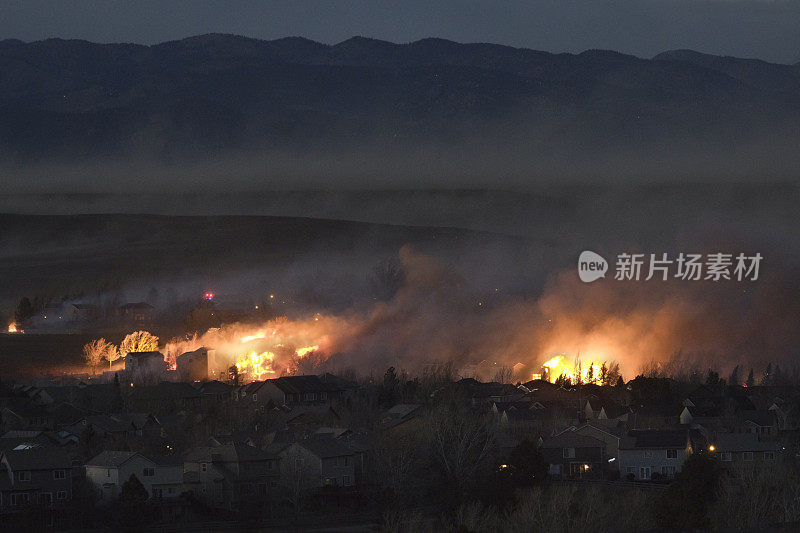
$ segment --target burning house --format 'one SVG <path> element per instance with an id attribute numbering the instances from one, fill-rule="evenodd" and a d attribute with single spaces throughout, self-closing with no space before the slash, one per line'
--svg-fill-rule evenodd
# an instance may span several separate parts
<path id="1" fill-rule="evenodd" d="M 166 376 L 167 368 L 167 364 L 162 353 L 157 351 L 148 351 L 144 352 L 136 352 L 128 353 L 124 359 L 124 369 L 127 379 L 134 383 L 156 383 L 161 380 Z"/>
<path id="2" fill-rule="evenodd" d="M 176 370 L 179 380 L 192 382 L 197 381 L 204 381 L 213 377 L 218 376 L 222 369 L 216 363 L 216 351 L 201 347 L 196 350 L 183 353 L 176 358 Z"/>

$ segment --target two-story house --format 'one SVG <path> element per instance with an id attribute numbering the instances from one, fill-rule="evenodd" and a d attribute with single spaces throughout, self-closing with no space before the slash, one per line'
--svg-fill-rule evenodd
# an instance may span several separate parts
<path id="1" fill-rule="evenodd" d="M 589 420 L 580 426 L 568 428 L 561 433 L 574 432 L 576 435 L 587 436 L 603 441 L 605 448 L 604 453 L 607 461 L 605 467 L 611 471 L 617 471 L 619 467 L 618 457 L 620 441 L 624 434 L 624 424 L 620 421 L 601 419 Z"/>
<path id="2" fill-rule="evenodd" d="M 355 482 L 356 452 L 339 440 L 328 437 L 306 439 L 286 446 L 279 454 L 283 463 L 283 475 L 291 477 L 301 475 L 308 488 L 328 486 L 352 486 Z"/>
<path id="3" fill-rule="evenodd" d="M 154 306 L 144 302 L 126 303 L 118 308 L 118 319 L 121 324 L 129 328 L 136 329 L 146 329 L 150 327 L 155 323 L 156 315 L 156 310 Z"/>
<path id="4" fill-rule="evenodd" d="M 99 489 L 102 502 L 111 502 L 119 497 L 122 486 L 133 475 L 142 483 L 150 497 L 156 499 L 174 498 L 180 495 L 182 491 L 183 473 L 183 463 L 175 457 L 163 457 L 149 458 L 136 452 L 112 451 L 103 451 L 85 464 L 86 477 Z"/>
<path id="5" fill-rule="evenodd" d="M 131 382 L 138 384 L 145 383 L 154 384 L 165 378 L 168 369 L 168 365 L 162 353 L 157 351 L 145 351 L 143 352 L 134 352 L 126 354 L 124 358 L 124 370 L 127 377 Z"/>
<path id="6" fill-rule="evenodd" d="M 544 439 L 539 443 L 539 450 L 542 457 L 549 466 L 549 475 L 555 479 L 600 479 L 604 476 L 605 458 L 605 443 L 601 440 L 591 436 L 581 435 L 571 431 L 556 436 Z"/>
<path id="7" fill-rule="evenodd" d="M 71 462 L 66 452 L 62 449 L 33 444 L 29 445 L 22 444 L 11 450 L 4 451 L 0 457 L 0 512 L 12 512 L 30 505 L 39 505 L 49 508 L 64 507 L 72 498 L 72 483 Z"/>
<path id="8" fill-rule="evenodd" d="M 188 383 L 178 382 L 161 382 L 155 385 L 133 387 L 126 401 L 127 406 L 129 411 L 145 412 L 158 414 L 173 413 L 184 410 L 191 411 L 199 411 L 202 406 L 202 393 Z"/>
<path id="9" fill-rule="evenodd" d="M 723 466 L 729 467 L 738 466 L 754 466 L 773 465 L 781 456 L 781 448 L 779 444 L 773 441 L 759 439 L 758 433 L 720 433 L 713 441 L 715 455 Z"/>
<path id="10" fill-rule="evenodd" d="M 251 384 L 245 388 L 244 400 L 258 404 L 266 404 L 270 403 L 275 406 L 283 406 L 310 405 L 330 402 L 332 394 L 338 391 L 337 387 L 322 380 L 317 375 L 299 375 L 297 376 L 285 376 Z"/>
<path id="11" fill-rule="evenodd" d="M 621 475 L 625 478 L 639 480 L 648 480 L 656 478 L 672 478 L 682 469 L 683 463 L 693 451 L 688 429 L 679 429 L 653 430 L 640 430 L 632 431 L 619 442 L 619 466 Z"/>
<path id="12" fill-rule="evenodd" d="M 264 501 L 271 492 L 278 487 L 279 473 L 278 457 L 255 447 L 239 443 L 227 443 L 222 445 L 196 447 L 188 451 L 184 460 L 184 488 L 209 507 L 230 510 L 236 510 L 242 502 Z"/>

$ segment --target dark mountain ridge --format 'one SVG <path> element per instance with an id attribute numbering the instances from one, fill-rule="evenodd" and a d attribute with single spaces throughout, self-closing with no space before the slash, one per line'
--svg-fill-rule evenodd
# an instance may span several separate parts
<path id="1" fill-rule="evenodd" d="M 359 143 L 395 150 L 435 142 L 459 143 L 477 139 L 488 144 L 529 146 L 533 142 L 543 147 L 602 153 L 619 146 L 636 151 L 691 139 L 707 146 L 729 146 L 767 137 L 797 138 L 800 115 L 800 67 L 746 59 L 712 56 L 686 50 L 669 51 L 648 59 L 602 50 L 557 54 L 484 43 L 462 44 L 433 37 L 401 45 L 357 36 L 332 46 L 297 37 L 266 41 L 230 35 L 209 34 L 150 46 L 55 39 L 26 43 L 14 40 L 0 41 L 0 162 L 15 165 L 38 161 L 82 159 L 94 157 L 146 157 L 164 161 L 223 154 L 235 150 L 324 147 L 333 151 Z"/>

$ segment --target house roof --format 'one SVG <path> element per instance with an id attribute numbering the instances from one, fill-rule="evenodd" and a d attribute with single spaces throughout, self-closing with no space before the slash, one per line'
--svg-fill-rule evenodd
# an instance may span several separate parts
<path id="1" fill-rule="evenodd" d="M 621 439 L 619 449 L 676 448 L 681 448 L 685 447 L 688 441 L 688 429 L 667 429 L 665 430 L 636 430 L 629 432 L 627 436 Z"/>
<path id="2" fill-rule="evenodd" d="M 128 352 L 125 357 L 130 357 L 136 359 L 154 358 L 157 357 L 163 359 L 163 354 L 158 351 L 141 351 L 137 352 Z"/>
<path id="3" fill-rule="evenodd" d="M 624 422 L 613 420 L 601 420 L 591 419 L 593 420 L 588 420 L 582 425 L 575 429 L 579 430 L 582 428 L 593 428 L 616 437 L 622 437 L 625 431 L 625 426 Z"/>
<path id="4" fill-rule="evenodd" d="M 314 435 L 321 436 L 329 436 L 333 438 L 339 438 L 342 436 L 353 432 L 348 428 L 334 427 L 324 426 L 320 426 L 314 433 Z"/>
<path id="5" fill-rule="evenodd" d="M 590 436 L 579 435 L 574 432 L 567 432 L 556 436 L 543 439 L 540 448 L 586 448 L 605 447 L 605 442 Z"/>
<path id="6" fill-rule="evenodd" d="M 71 404 L 62 402 L 52 409 L 51 412 L 57 424 L 66 425 L 72 424 L 78 421 L 86 415 L 86 411 Z"/>
<path id="7" fill-rule="evenodd" d="M 721 410 L 718 406 L 710 405 L 705 405 L 703 406 L 689 406 L 685 407 L 693 417 L 712 418 L 721 417 Z"/>
<path id="8" fill-rule="evenodd" d="M 134 302 L 132 303 L 128 303 L 121 306 L 120 305 L 120 309 L 126 310 L 141 309 L 155 309 L 153 306 L 145 302 Z"/>
<path id="9" fill-rule="evenodd" d="M 299 394 L 319 392 L 331 392 L 337 390 L 337 387 L 323 381 L 317 375 L 301 375 L 299 376 L 284 376 L 268 380 L 267 381 L 272 383 L 286 394 Z"/>
<path id="10" fill-rule="evenodd" d="M 79 389 L 75 386 L 69 385 L 71 386 L 53 386 L 43 387 L 41 391 L 45 393 L 56 402 L 69 402 L 73 401 Z"/>
<path id="11" fill-rule="evenodd" d="M 110 415 L 90 415 L 85 418 L 87 425 L 100 429 L 108 433 L 123 433 L 131 431 L 135 429 L 132 422 L 130 420 L 117 418 Z"/>
<path id="12" fill-rule="evenodd" d="M 672 406 L 663 406 L 656 405 L 652 406 L 641 406 L 633 410 L 633 413 L 642 417 L 673 417 L 677 418 L 680 413 L 677 409 Z"/>
<path id="13" fill-rule="evenodd" d="M 86 463 L 86 466 L 93 466 L 117 468 L 133 457 L 140 454 L 136 452 L 126 451 L 109 451 L 107 450 L 100 453 Z"/>
<path id="14" fill-rule="evenodd" d="M 695 388 L 688 396 L 689 399 L 711 399 L 719 397 L 719 394 L 710 387 L 703 384 Z"/>
<path id="15" fill-rule="evenodd" d="M 289 410 L 282 412 L 277 416 L 286 423 L 291 423 L 308 422 L 321 423 L 329 419 L 339 420 L 340 416 L 330 405 L 308 405 L 294 407 Z"/>
<path id="16" fill-rule="evenodd" d="M 758 436 L 751 433 L 724 433 L 718 435 L 713 442 L 716 448 L 717 453 L 726 452 L 763 451 L 778 451 L 779 445 L 774 442 L 759 441 Z"/>
<path id="17" fill-rule="evenodd" d="M 325 373 L 319 376 L 322 381 L 330 385 L 338 390 L 355 389 L 359 388 L 358 383 L 351 381 L 345 379 L 330 373 Z"/>
<path id="18" fill-rule="evenodd" d="M 158 465 L 163 466 L 183 466 L 183 458 L 179 455 L 150 455 L 146 457 Z"/>
<path id="19" fill-rule="evenodd" d="M 422 408 L 422 404 L 397 404 L 382 414 L 382 419 L 403 419 L 414 413 L 418 410 Z"/>
<path id="20" fill-rule="evenodd" d="M 18 449 L 4 451 L 3 454 L 12 471 L 25 470 L 40 470 L 67 469 L 71 467 L 71 462 L 69 457 L 65 451 L 55 447 L 37 445 L 26 449 Z"/>
<path id="21" fill-rule="evenodd" d="M 30 403 L 28 399 L 13 399 L 17 401 L 6 402 L 5 409 L 21 418 L 40 417 L 48 418 L 49 412 L 45 406 L 37 405 Z"/>
<path id="22" fill-rule="evenodd" d="M 213 380 L 211 381 L 203 382 L 199 384 L 197 388 L 204 394 L 222 394 L 231 392 L 234 387 L 230 385 L 217 380 Z"/>
<path id="23" fill-rule="evenodd" d="M 323 438 L 316 438 L 302 441 L 297 443 L 319 458 L 327 458 L 353 455 L 355 453 L 341 441 L 328 437 Z"/>
<path id="24" fill-rule="evenodd" d="M 258 461 L 272 459 L 273 455 L 257 448 L 240 443 L 228 443 L 217 446 L 203 446 L 192 448 L 187 452 L 185 461 L 189 462 L 229 462 Z"/>
<path id="25" fill-rule="evenodd" d="M 155 386 L 140 386 L 134 387 L 130 398 L 137 400 L 164 400 L 193 399 L 201 397 L 201 392 L 194 388 L 189 383 L 179 382 L 161 382 Z"/>
<path id="26" fill-rule="evenodd" d="M 751 422 L 759 426 L 771 426 L 775 425 L 775 414 L 769 410 L 743 410 L 738 413 L 738 417 L 742 420 Z"/>
<path id="27" fill-rule="evenodd" d="M 495 382 L 480 382 L 473 378 L 464 378 L 452 384 L 456 391 L 465 393 L 469 396 L 477 398 L 488 398 L 494 396 L 506 396 L 516 394 L 520 392 L 514 385 Z"/>
<path id="28" fill-rule="evenodd" d="M 10 430 L 3 434 L 0 438 L 4 439 L 27 438 L 34 438 L 39 436 L 44 432 L 41 430 Z"/>

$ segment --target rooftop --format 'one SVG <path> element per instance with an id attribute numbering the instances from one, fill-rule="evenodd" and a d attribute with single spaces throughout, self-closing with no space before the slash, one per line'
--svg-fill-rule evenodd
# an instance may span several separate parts
<path id="1" fill-rule="evenodd" d="M 629 432 L 628 436 L 621 438 L 619 448 L 622 449 L 655 448 L 684 448 L 688 441 L 688 429 L 667 429 L 665 430 L 637 430 Z"/>

